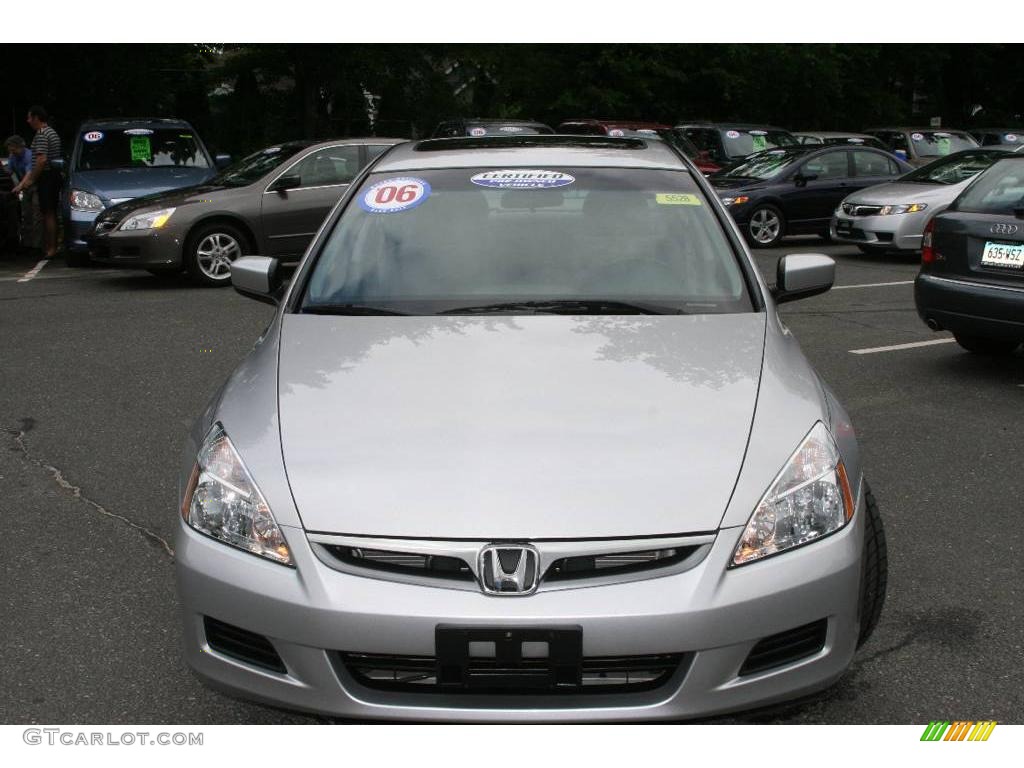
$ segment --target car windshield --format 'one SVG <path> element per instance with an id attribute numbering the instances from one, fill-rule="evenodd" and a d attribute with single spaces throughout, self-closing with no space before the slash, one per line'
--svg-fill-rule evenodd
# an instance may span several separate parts
<path id="1" fill-rule="evenodd" d="M 79 152 L 75 170 L 105 170 L 144 167 L 172 166 L 181 167 L 210 168 L 210 160 L 189 128 L 108 128 L 83 130 L 80 136 Z"/>
<path id="2" fill-rule="evenodd" d="M 964 191 L 953 206 L 957 211 L 990 214 L 1013 215 L 1024 206 L 1024 162 L 1019 159 L 1002 159 L 994 164 Z"/>
<path id="3" fill-rule="evenodd" d="M 352 197 L 314 264 L 300 308 L 305 312 L 406 314 L 467 313 L 659 314 L 740 312 L 753 310 L 741 269 L 720 223 L 688 171 L 551 167 L 543 169 L 464 168 L 370 175 Z"/>
<path id="4" fill-rule="evenodd" d="M 246 186 L 259 180 L 282 163 L 295 155 L 302 147 L 298 145 L 277 145 L 256 152 L 246 157 L 223 171 L 211 183 L 232 187 Z"/>
<path id="5" fill-rule="evenodd" d="M 753 153 L 776 147 L 795 146 L 800 143 L 787 131 L 763 129 L 725 129 L 722 133 L 726 153 L 730 157 L 744 157 Z"/>
<path id="6" fill-rule="evenodd" d="M 738 178 L 748 178 L 766 180 L 774 177 L 781 173 L 800 158 L 807 154 L 777 149 L 759 153 L 748 158 L 740 164 L 722 173 L 718 174 L 713 178 L 731 177 Z"/>
<path id="7" fill-rule="evenodd" d="M 993 164 L 999 157 L 999 153 L 982 151 L 960 153 L 945 159 L 933 161 L 927 165 L 905 175 L 900 181 L 920 183 L 941 184 L 955 184 L 970 179 Z"/>
<path id="8" fill-rule="evenodd" d="M 974 148 L 977 144 L 965 134 L 939 131 L 911 132 L 911 138 L 916 154 L 921 157 L 942 157 L 958 151 Z"/>

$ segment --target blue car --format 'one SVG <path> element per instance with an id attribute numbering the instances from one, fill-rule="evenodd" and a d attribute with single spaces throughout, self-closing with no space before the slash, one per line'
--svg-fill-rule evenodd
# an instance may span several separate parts
<path id="1" fill-rule="evenodd" d="M 80 266 L 88 262 L 88 247 L 84 239 L 98 214 L 107 207 L 141 196 L 204 183 L 214 176 L 218 170 L 230 164 L 231 156 L 219 155 L 213 158 L 192 126 L 184 120 L 152 118 L 91 119 L 81 125 L 76 135 L 70 159 L 66 193 L 63 197 L 67 261 L 71 265 Z"/>

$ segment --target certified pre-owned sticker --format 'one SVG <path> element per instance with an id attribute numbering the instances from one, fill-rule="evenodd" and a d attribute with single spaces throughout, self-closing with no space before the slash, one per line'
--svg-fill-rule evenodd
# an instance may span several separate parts
<path id="1" fill-rule="evenodd" d="M 431 185 L 423 179 L 412 177 L 397 177 L 383 180 L 372 185 L 364 194 L 360 200 L 360 206 L 368 212 L 389 214 L 405 211 L 416 207 L 423 203 L 429 196 L 431 192 Z"/>
<path id="2" fill-rule="evenodd" d="M 575 181 L 575 177 L 558 171 L 531 169 L 506 169 L 483 172 L 470 177 L 471 182 L 476 185 L 493 188 L 512 189 L 530 189 L 562 187 L 571 184 Z"/>
<path id="3" fill-rule="evenodd" d="M 82 136 L 84 141 L 92 143 L 101 141 L 105 135 L 100 131 L 89 131 Z"/>

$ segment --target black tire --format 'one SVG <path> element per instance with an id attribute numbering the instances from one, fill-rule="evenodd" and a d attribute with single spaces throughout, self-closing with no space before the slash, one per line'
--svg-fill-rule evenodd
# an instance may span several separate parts
<path id="1" fill-rule="evenodd" d="M 957 343 L 963 348 L 975 354 L 988 355 L 1005 355 L 1013 352 L 1018 345 L 1019 341 L 960 334 L 954 334 Z"/>
<path id="2" fill-rule="evenodd" d="M 215 222 L 198 227 L 188 237 L 183 255 L 183 262 L 192 280 L 199 285 L 211 287 L 225 287 L 230 285 L 230 266 L 225 267 L 223 260 L 215 266 L 206 254 L 213 242 L 232 243 L 237 247 L 222 255 L 229 263 L 239 256 L 252 253 L 252 247 L 248 236 L 240 227 L 228 222 Z"/>
<path id="3" fill-rule="evenodd" d="M 858 610 L 860 626 L 857 647 L 862 646 L 871 636 L 879 621 L 887 592 L 887 546 L 883 524 L 877 502 L 865 481 L 866 512 L 860 593 Z"/>
<path id="4" fill-rule="evenodd" d="M 773 205 L 765 204 L 756 207 L 752 212 L 748 221 L 744 227 L 744 233 L 749 243 L 755 248 L 764 248 L 773 247 L 778 244 L 785 235 L 786 229 L 786 223 L 785 218 L 780 209 Z M 767 235 L 760 224 L 762 217 L 769 218 L 774 217 L 778 223 L 777 230 L 767 239 Z"/>
<path id="5" fill-rule="evenodd" d="M 65 250 L 64 255 L 65 264 L 69 267 L 87 267 L 92 263 L 88 252 Z"/>

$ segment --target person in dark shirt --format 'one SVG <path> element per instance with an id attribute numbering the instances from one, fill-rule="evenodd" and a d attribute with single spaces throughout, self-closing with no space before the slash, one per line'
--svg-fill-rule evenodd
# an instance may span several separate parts
<path id="1" fill-rule="evenodd" d="M 61 155 L 61 141 L 55 130 L 48 125 L 48 114 L 43 107 L 36 105 L 28 109 L 27 122 L 36 132 L 31 145 L 33 164 L 28 176 L 18 182 L 14 189 L 15 194 L 35 186 L 44 229 L 44 258 L 53 258 L 57 252 L 57 214 L 59 203 L 61 181 L 59 172 L 52 166 L 52 161 L 59 159 Z"/>

